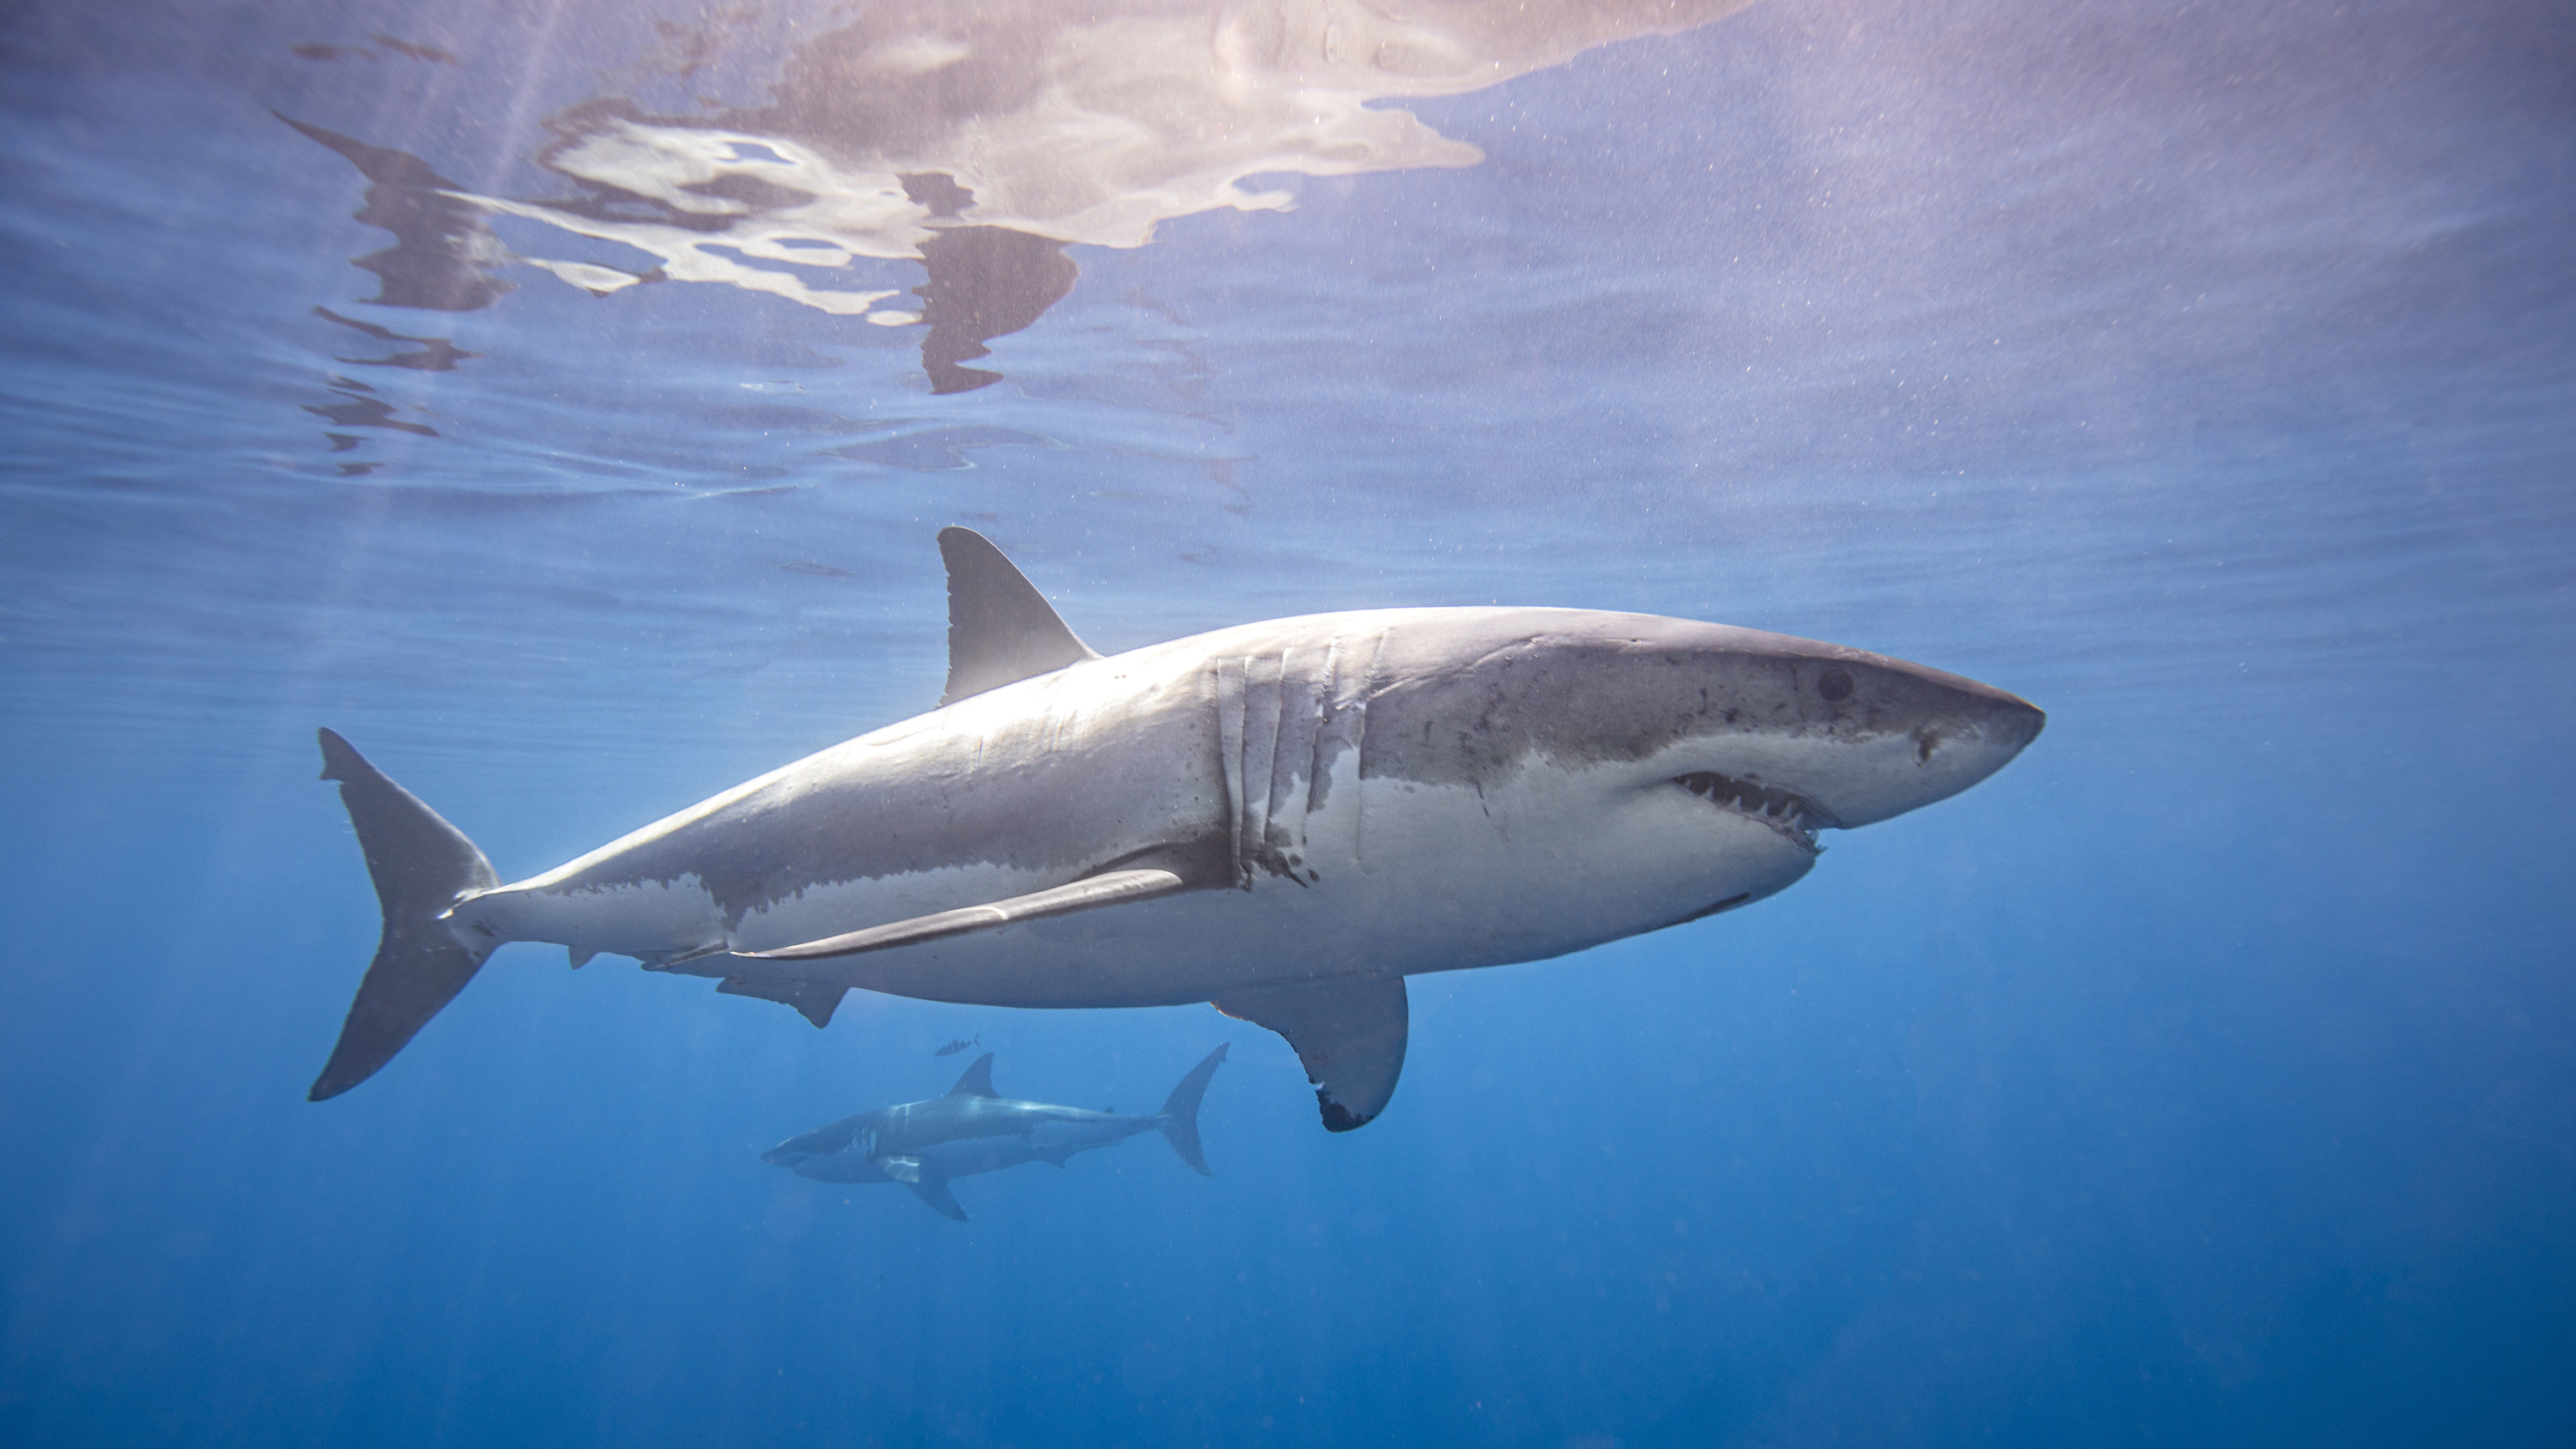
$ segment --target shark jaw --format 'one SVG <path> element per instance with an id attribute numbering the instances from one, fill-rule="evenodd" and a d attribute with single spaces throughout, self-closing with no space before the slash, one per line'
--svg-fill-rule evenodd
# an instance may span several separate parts
<path id="1" fill-rule="evenodd" d="M 1820 852 L 1815 832 L 1835 823 L 1829 813 L 1797 793 L 1711 771 L 1697 771 L 1675 777 L 1671 783 L 1712 804 L 1772 829 L 1784 839 L 1812 856 Z"/>

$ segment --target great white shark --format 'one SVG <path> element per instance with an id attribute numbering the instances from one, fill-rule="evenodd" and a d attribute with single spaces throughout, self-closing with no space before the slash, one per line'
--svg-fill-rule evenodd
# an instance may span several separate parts
<path id="1" fill-rule="evenodd" d="M 1349 1131 L 1378 1116 L 1395 1088 L 1409 1035 L 1405 976 L 1549 958 L 1735 909 L 1783 890 L 1814 866 L 1819 830 L 1861 828 L 1959 793 L 2001 769 L 2041 731 L 2045 715 L 2011 693 L 1920 665 L 1829 643 L 1684 619 L 1553 607 L 1406 608 L 1323 614 L 1245 624 L 1104 657 L 1083 644 L 1017 569 L 980 534 L 951 527 L 938 536 L 949 579 L 949 678 L 938 708 L 783 766 L 539 875 L 506 884 L 465 836 L 325 728 L 323 779 L 338 781 L 384 908 L 384 936 L 310 1099 L 343 1093 L 381 1068 L 508 941 L 559 943 L 577 966 L 603 951 L 792 1006 L 820 1027 L 851 987 L 952 1003 L 1057 1008 L 1211 1004 L 1285 1036 L 1308 1071 L 1326 1128 Z"/>
<path id="2" fill-rule="evenodd" d="M 1160 1112 L 1144 1117 L 998 1097 L 991 1078 L 992 1053 L 977 1057 L 945 1096 L 867 1111 L 788 1139 L 762 1155 L 764 1160 L 818 1180 L 849 1184 L 901 1183 L 937 1212 L 961 1222 L 967 1217 L 948 1186 L 953 1179 L 1041 1161 L 1063 1168 L 1076 1153 L 1116 1145 L 1144 1132 L 1161 1131 L 1188 1168 L 1212 1176 L 1202 1152 L 1196 1119 L 1205 1090 L 1229 1048 L 1220 1044 L 1174 1087 Z"/>

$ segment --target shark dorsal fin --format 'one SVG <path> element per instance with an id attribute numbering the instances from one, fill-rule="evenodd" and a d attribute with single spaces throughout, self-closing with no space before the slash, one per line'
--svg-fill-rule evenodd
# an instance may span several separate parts
<path id="1" fill-rule="evenodd" d="M 1100 656 L 1077 638 L 1023 574 L 988 539 L 963 527 L 948 527 L 937 535 L 949 579 L 949 671 L 941 705 Z"/>
<path id="2" fill-rule="evenodd" d="M 997 1095 L 993 1086 L 991 1072 L 993 1053 L 986 1053 L 978 1058 L 967 1068 L 947 1095 L 993 1097 Z"/>

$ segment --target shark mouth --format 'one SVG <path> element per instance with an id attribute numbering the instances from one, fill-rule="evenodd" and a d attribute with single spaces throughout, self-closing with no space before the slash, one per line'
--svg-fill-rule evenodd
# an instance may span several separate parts
<path id="1" fill-rule="evenodd" d="M 1781 789 L 1712 772 L 1695 772 L 1676 777 L 1673 782 L 1692 793 L 1768 826 L 1811 854 L 1817 852 L 1816 831 L 1837 824 L 1832 814 L 1804 797 Z"/>

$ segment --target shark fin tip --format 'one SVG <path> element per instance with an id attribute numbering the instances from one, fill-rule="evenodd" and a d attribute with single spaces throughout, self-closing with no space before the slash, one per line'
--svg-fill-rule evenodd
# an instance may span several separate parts
<path id="1" fill-rule="evenodd" d="M 1327 1131 L 1339 1133 L 1353 1131 L 1368 1124 L 1374 1117 L 1358 1115 L 1331 1097 L 1328 1089 L 1318 1088 L 1317 1095 L 1323 1125 Z"/>

